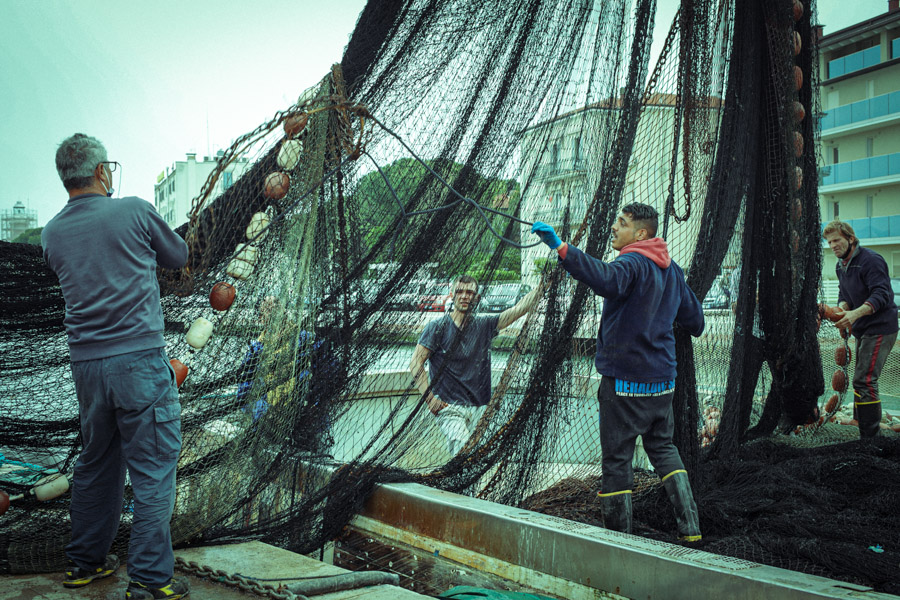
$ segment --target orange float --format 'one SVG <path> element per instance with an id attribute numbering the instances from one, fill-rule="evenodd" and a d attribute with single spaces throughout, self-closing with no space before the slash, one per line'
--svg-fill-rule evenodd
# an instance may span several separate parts
<path id="1" fill-rule="evenodd" d="M 276 171 L 271 173 L 266 177 L 265 182 L 264 193 L 266 197 L 274 200 L 278 200 L 284 197 L 288 192 L 290 184 L 290 177 L 285 173 Z"/>
<path id="2" fill-rule="evenodd" d="M 852 357 L 852 353 L 850 349 L 844 346 L 839 346 L 835 351 L 835 361 L 837 365 L 843 367 L 848 365 L 850 360 Z"/>
<path id="3" fill-rule="evenodd" d="M 843 370 L 838 369 L 834 373 L 832 379 L 832 389 L 837 392 L 842 393 L 847 390 L 847 377 Z"/>
<path id="4" fill-rule="evenodd" d="M 296 115 L 292 115 L 286 118 L 283 123 L 283 128 L 285 133 L 288 138 L 293 138 L 303 131 L 308 121 L 308 115 L 305 113 L 301 113 Z"/>
<path id="5" fill-rule="evenodd" d="M 235 298 L 236 294 L 235 287 L 225 282 L 217 282 L 212 289 L 209 298 L 210 304 L 216 311 L 225 311 L 229 309 Z"/>
<path id="6" fill-rule="evenodd" d="M 186 378 L 188 373 L 188 367 L 183 364 L 182 362 L 177 359 L 171 359 L 170 363 L 172 367 L 175 372 L 176 378 L 176 383 L 177 387 L 180 387 Z"/>

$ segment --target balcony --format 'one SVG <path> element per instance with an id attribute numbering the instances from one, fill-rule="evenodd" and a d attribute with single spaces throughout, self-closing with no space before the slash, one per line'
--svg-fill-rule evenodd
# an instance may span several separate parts
<path id="1" fill-rule="evenodd" d="M 837 77 L 872 66 L 879 64 L 881 61 L 881 46 L 875 46 L 828 62 L 828 79 Z"/>
<path id="2" fill-rule="evenodd" d="M 853 229 L 857 238 L 867 241 L 863 245 L 875 245 L 892 244 L 900 242 L 900 214 L 894 215 L 853 219 L 845 220 Z M 822 231 L 827 224 L 823 222 Z"/>
<path id="3" fill-rule="evenodd" d="M 842 106 L 828 111 L 820 122 L 823 140 L 845 133 L 867 129 L 866 125 L 878 127 L 895 120 L 900 121 L 900 90 Z"/>
<path id="4" fill-rule="evenodd" d="M 825 166 L 820 169 L 821 180 L 819 193 L 832 193 L 900 183 L 900 152 L 891 154 L 879 156 Z"/>
<path id="5" fill-rule="evenodd" d="M 562 160 L 555 164 L 552 163 L 539 165 L 534 174 L 535 180 L 549 180 L 584 174 L 587 169 L 587 162 L 584 158 L 576 159 Z"/>

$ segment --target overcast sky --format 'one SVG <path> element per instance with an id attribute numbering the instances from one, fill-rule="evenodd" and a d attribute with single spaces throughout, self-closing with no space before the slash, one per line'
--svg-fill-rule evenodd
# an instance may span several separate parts
<path id="1" fill-rule="evenodd" d="M 123 164 L 121 187 L 115 195 L 136 195 L 152 201 L 156 175 L 188 152 L 214 153 L 295 102 L 300 92 L 319 81 L 332 64 L 339 61 L 365 0 L 260 0 L 256 2 L 229 2 L 165 0 L 121 2 L 110 0 L 0 0 L 0 209 L 9 209 L 19 200 L 37 211 L 39 225 L 44 225 L 68 200 L 55 169 L 54 154 L 60 140 L 78 131 L 102 139 L 111 159 Z M 818 20 L 828 34 L 887 11 L 887 0 L 818 0 Z M 658 0 L 662 37 L 674 14 L 678 0 Z"/>

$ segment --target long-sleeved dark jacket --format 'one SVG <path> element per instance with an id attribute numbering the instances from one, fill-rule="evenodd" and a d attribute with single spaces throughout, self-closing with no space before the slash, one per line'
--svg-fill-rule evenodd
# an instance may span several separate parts
<path id="1" fill-rule="evenodd" d="M 676 373 L 675 341 L 673 323 L 677 323 L 694 336 L 701 335 L 705 324 L 701 304 L 686 283 L 681 269 L 669 256 L 664 239 L 654 238 L 628 245 L 614 261 L 606 263 L 569 246 L 562 261 L 563 266 L 575 279 L 584 283 L 605 300 L 596 348 L 595 365 L 599 374 L 634 382 L 651 383 L 674 380 Z"/>
<path id="2" fill-rule="evenodd" d="M 866 248 L 859 246 L 845 266 L 840 259 L 836 266 L 836 272 L 839 283 L 839 294 L 838 303 L 847 302 L 852 310 L 868 303 L 874 310 L 873 314 L 861 317 L 852 324 L 852 332 L 857 338 L 870 333 L 876 335 L 898 332 L 898 309 L 894 302 L 887 264 L 882 256 Z"/>

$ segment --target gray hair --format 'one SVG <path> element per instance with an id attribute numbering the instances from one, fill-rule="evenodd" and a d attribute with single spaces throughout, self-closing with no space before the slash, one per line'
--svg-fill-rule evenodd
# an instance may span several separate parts
<path id="1" fill-rule="evenodd" d="M 64 186 L 68 190 L 82 189 L 90 186 L 93 180 L 95 167 L 102 162 L 107 161 L 107 151 L 101 142 L 97 139 L 80 133 L 76 133 L 62 142 L 59 146 L 56 155 L 56 168 Z"/>

